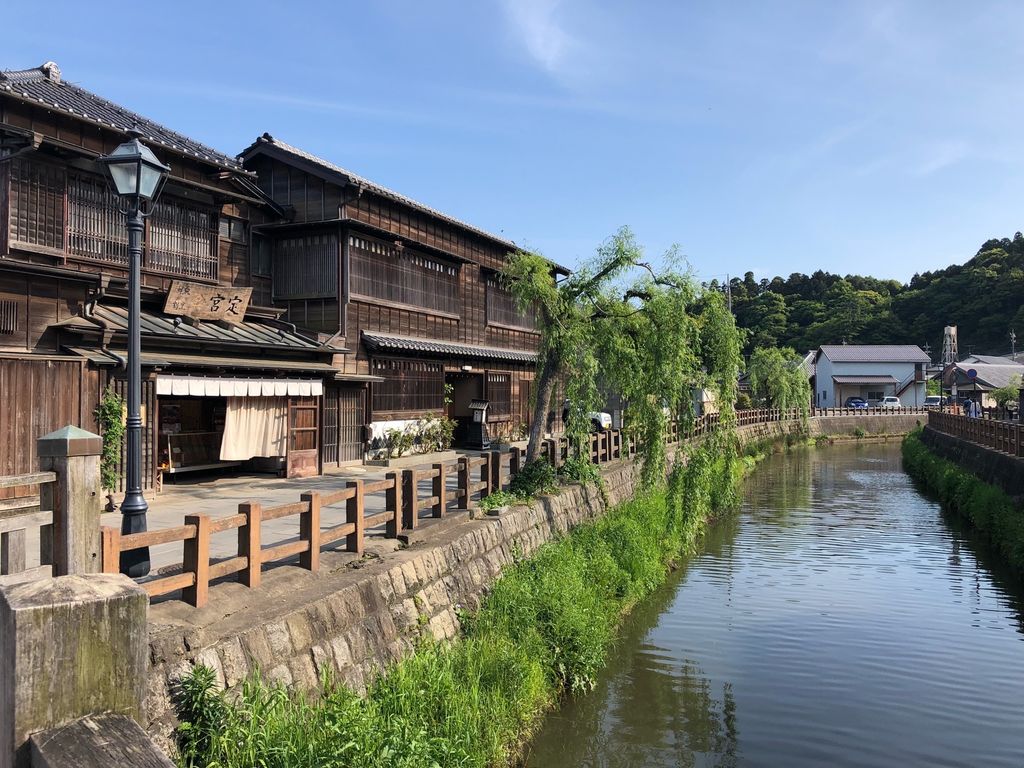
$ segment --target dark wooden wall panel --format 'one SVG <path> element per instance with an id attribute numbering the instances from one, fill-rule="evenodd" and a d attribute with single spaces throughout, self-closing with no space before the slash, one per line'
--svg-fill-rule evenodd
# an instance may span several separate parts
<path id="1" fill-rule="evenodd" d="M 35 447 L 37 438 L 69 424 L 93 430 L 95 426 L 92 416 L 97 388 L 98 374 L 85 368 L 84 361 L 0 358 L 0 476 L 23 474 L 39 470 Z M 29 493 L 29 488 L 0 489 L 0 498 L 8 498 Z"/>

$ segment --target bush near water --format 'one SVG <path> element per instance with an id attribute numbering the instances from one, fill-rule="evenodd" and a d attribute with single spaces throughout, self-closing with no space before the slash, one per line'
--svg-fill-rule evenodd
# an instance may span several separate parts
<path id="1" fill-rule="evenodd" d="M 198 666 L 183 684 L 179 765 L 188 766 L 292 768 L 357 766 L 422 767 L 496 766 L 512 763 L 545 711 L 563 697 L 592 689 L 623 615 L 661 583 L 677 557 L 694 549 L 713 511 L 735 503 L 738 479 L 753 460 L 737 458 L 735 444 L 712 440 L 690 454 L 687 466 L 677 465 L 665 486 L 644 493 L 539 549 L 531 558 L 517 562 L 497 581 L 478 613 L 463 617 L 463 637 L 450 645 L 424 639 L 417 651 L 375 680 L 364 697 L 325 679 L 320 698 L 312 699 L 250 678 L 233 701 L 217 690 L 210 669 Z"/>
<path id="2" fill-rule="evenodd" d="M 902 447 L 904 469 L 938 498 L 942 504 L 966 520 L 982 533 L 1012 567 L 1024 574 L 1024 507 L 999 488 L 983 481 L 959 466 L 932 453 L 920 438 L 921 428 L 905 437 Z"/>

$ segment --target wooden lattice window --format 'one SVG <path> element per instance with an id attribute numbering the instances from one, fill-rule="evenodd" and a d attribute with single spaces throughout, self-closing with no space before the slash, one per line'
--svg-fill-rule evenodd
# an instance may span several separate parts
<path id="1" fill-rule="evenodd" d="M 427 257 L 407 249 L 363 236 L 349 236 L 350 291 L 353 295 L 382 300 L 452 314 L 459 314 L 458 282 L 459 268 L 438 259 Z"/>
<path id="2" fill-rule="evenodd" d="M 18 332 L 19 306 L 16 300 L 0 300 L 0 335 L 12 335 Z"/>
<path id="3" fill-rule="evenodd" d="M 511 416 L 511 375 L 507 373 L 487 373 L 487 398 L 489 402 L 488 414 L 489 418 L 505 418 Z"/>
<path id="4" fill-rule="evenodd" d="M 11 186 L 10 233 L 12 241 L 43 246 L 59 250 L 64 250 L 65 222 L 64 200 L 66 183 L 64 168 L 48 163 L 17 159 L 12 162 L 10 182 Z"/>
<path id="5" fill-rule="evenodd" d="M 165 199 L 156 205 L 149 220 L 146 266 L 151 269 L 207 280 L 217 280 L 219 270 L 217 216 L 213 211 L 190 206 L 178 201 Z"/>
<path id="6" fill-rule="evenodd" d="M 253 233 L 249 254 L 250 256 L 250 271 L 253 276 L 262 276 L 267 277 L 271 276 L 271 251 L 270 244 L 265 237 Z"/>
<path id="7" fill-rule="evenodd" d="M 338 294 L 338 238 L 334 233 L 323 233 L 281 239 L 275 243 L 273 254 L 273 293 L 275 299 L 331 298 Z"/>
<path id="8" fill-rule="evenodd" d="M 68 184 L 68 249 L 72 254 L 122 265 L 128 265 L 127 232 L 124 215 L 119 212 L 116 199 L 106 183 L 98 177 L 72 175 Z"/>
<path id="9" fill-rule="evenodd" d="M 373 383 L 373 411 L 378 412 L 396 412 L 441 411 L 444 407 L 444 374 L 442 364 L 428 361 L 389 359 L 375 359 L 372 368 L 375 375 L 383 377 L 385 381 Z"/>
<path id="10" fill-rule="evenodd" d="M 532 330 L 536 328 L 536 321 L 533 309 L 522 309 L 512 295 L 501 284 L 498 276 L 488 276 L 486 283 L 486 318 L 488 324 L 497 324 Z"/>

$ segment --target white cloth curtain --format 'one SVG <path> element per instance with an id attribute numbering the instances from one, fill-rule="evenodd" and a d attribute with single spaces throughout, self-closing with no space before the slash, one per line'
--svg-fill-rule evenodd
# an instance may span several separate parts
<path id="1" fill-rule="evenodd" d="M 282 457 L 286 455 L 287 424 L 287 397 L 228 397 L 225 424 L 220 453 L 221 461 L 240 461 L 255 457 Z"/>

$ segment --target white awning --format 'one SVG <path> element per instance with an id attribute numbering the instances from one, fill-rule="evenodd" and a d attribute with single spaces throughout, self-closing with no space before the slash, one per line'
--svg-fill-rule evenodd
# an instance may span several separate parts
<path id="1" fill-rule="evenodd" d="M 161 396 L 226 397 L 272 397 L 295 396 L 320 396 L 324 393 L 322 380 L 291 379 L 272 379 L 167 375 L 156 376 L 156 395 Z"/>

